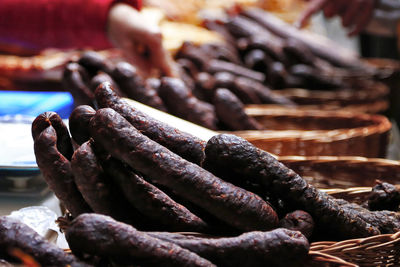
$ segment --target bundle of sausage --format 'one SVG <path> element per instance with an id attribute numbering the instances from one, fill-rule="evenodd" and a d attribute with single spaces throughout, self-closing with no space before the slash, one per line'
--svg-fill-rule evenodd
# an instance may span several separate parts
<path id="1" fill-rule="evenodd" d="M 292 102 L 284 97 L 275 94 L 267 87 L 248 78 L 236 77 L 226 72 L 217 73 L 215 79 L 206 73 L 200 73 L 196 82 L 187 72 L 187 66 L 179 65 L 181 78 L 171 78 L 167 77 L 143 79 L 132 65 L 126 62 L 114 63 L 103 58 L 100 54 L 93 52 L 88 52 L 83 54 L 77 62 L 72 62 L 66 65 L 63 77 L 63 83 L 66 90 L 71 92 L 77 105 L 87 105 L 96 106 L 94 91 L 101 82 L 108 81 L 113 84 L 114 89 L 119 96 L 130 98 L 157 109 L 168 112 L 174 115 L 213 130 L 255 130 L 262 129 L 262 126 L 244 112 L 244 103 L 273 103 L 283 105 L 294 106 Z M 179 60 L 182 64 L 186 63 L 191 64 L 188 60 Z M 223 49 L 223 46 L 215 46 L 219 49 Z"/>
<path id="2" fill-rule="evenodd" d="M 300 264 L 307 256 L 309 244 L 306 237 L 313 239 L 326 239 L 328 233 L 336 233 L 335 238 L 346 238 L 361 237 L 394 232 L 400 230 L 400 218 L 398 214 L 388 211 L 370 211 L 355 204 L 331 198 L 318 190 L 266 152 L 256 148 L 246 141 L 233 135 L 216 135 L 208 143 L 152 118 L 126 104 L 113 89 L 110 82 L 103 82 L 95 91 L 97 111 L 88 106 L 78 106 L 70 116 L 71 139 L 65 126 L 55 113 L 44 113 L 33 122 L 32 131 L 37 162 L 49 186 L 67 209 L 74 220 L 66 228 L 66 236 L 73 253 L 82 260 L 89 258 L 93 261 L 106 259 L 118 264 L 185 266 L 242 266 L 291 266 Z M 214 236 L 209 238 L 184 235 L 159 231 L 196 232 Z"/>

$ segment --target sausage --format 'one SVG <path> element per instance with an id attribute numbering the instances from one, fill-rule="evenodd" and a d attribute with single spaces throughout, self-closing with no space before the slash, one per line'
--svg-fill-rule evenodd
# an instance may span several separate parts
<path id="1" fill-rule="evenodd" d="M 230 130 L 260 130 L 264 127 L 260 124 L 253 118 L 249 116 L 245 113 L 244 107 L 241 101 L 232 93 L 226 89 L 221 88 L 216 90 L 213 103 L 219 120 L 230 128 Z"/>
<path id="2" fill-rule="evenodd" d="M 234 81 L 234 85 L 237 91 L 243 91 L 250 92 L 258 97 L 259 101 L 263 104 L 276 104 L 285 106 L 290 107 L 297 106 L 294 102 L 288 98 L 282 95 L 277 94 L 267 86 L 263 84 L 247 78 L 243 77 L 236 77 Z"/>
<path id="3" fill-rule="evenodd" d="M 288 74 L 288 73 L 284 65 L 280 62 L 276 61 L 271 64 L 268 70 L 268 84 L 269 84 L 274 88 L 278 89 L 283 88 L 286 86 L 286 82 Z"/>
<path id="4" fill-rule="evenodd" d="M 185 73 L 191 77 L 195 77 L 198 74 L 199 70 L 196 66 L 191 60 L 184 58 L 180 58 L 176 60 L 176 61 L 181 68 L 185 71 Z"/>
<path id="5" fill-rule="evenodd" d="M 368 208 L 371 210 L 384 210 L 399 211 L 400 199 L 400 190 L 393 185 L 385 182 L 377 181 L 377 184 L 374 186 L 370 195 L 368 198 Z"/>
<path id="6" fill-rule="evenodd" d="M 193 96 L 189 89 L 185 85 L 182 80 L 174 78 L 166 77 L 161 78 L 161 84 L 159 90 L 160 97 L 162 98 L 170 113 L 179 117 L 213 130 L 217 130 L 217 120 L 214 107 L 210 104 L 202 101 Z"/>
<path id="7" fill-rule="evenodd" d="M 75 151 L 71 161 L 71 167 L 75 178 L 75 182 L 84 199 L 89 205 L 94 212 L 111 216 L 117 220 L 128 221 L 128 219 L 132 219 L 134 224 L 135 222 L 140 216 L 129 206 L 127 201 L 120 192 L 120 191 L 113 183 L 112 178 L 105 173 L 98 158 L 95 153 L 96 149 L 92 139 L 82 144 L 76 151 Z"/>
<path id="8" fill-rule="evenodd" d="M 111 85 L 108 83 L 104 83 L 95 91 L 96 99 L 100 107 L 108 107 L 113 109 L 119 113 L 133 125 L 137 129 L 142 133 L 157 142 L 186 159 L 194 163 L 199 164 L 201 163 L 204 157 L 204 152 L 205 142 L 200 139 L 161 122 L 156 120 L 149 116 L 133 108 L 119 98 L 112 89 Z"/>
<path id="9" fill-rule="evenodd" d="M 220 238 L 213 238 L 189 237 L 180 234 L 149 232 L 148 235 L 172 243 L 189 250 L 213 262 L 219 266 L 275 266 L 298 266 L 307 256 L 309 249 L 308 239 L 299 232 L 281 228 L 266 232 L 248 232 L 236 237 Z"/>
<path id="10" fill-rule="evenodd" d="M 57 197 L 65 206 L 74 218 L 75 217 L 82 213 L 90 212 L 91 210 L 84 200 L 77 188 L 74 179 L 71 169 L 70 163 L 58 150 L 56 145 L 57 141 L 57 136 L 56 132 L 52 126 L 49 126 L 42 131 L 34 140 L 34 152 L 36 157 L 36 161 L 44 178 L 50 189 L 54 192 Z"/>
<path id="11" fill-rule="evenodd" d="M 130 64 L 126 62 L 119 62 L 116 66 L 112 74 L 113 79 L 117 82 L 120 88 L 128 97 L 157 109 L 164 111 L 167 111 L 162 101 L 155 90 L 151 88 L 147 87 L 142 79 L 137 73 L 136 69 Z"/>
<path id="12" fill-rule="evenodd" d="M 224 45 L 226 44 L 219 43 L 221 44 L 213 43 L 206 43 L 199 46 L 199 49 L 203 51 L 209 55 L 214 59 L 222 60 L 230 62 L 235 64 L 240 65 L 242 64 L 238 54 L 237 53 L 236 49 L 230 49 L 229 46 Z"/>
<path id="13" fill-rule="evenodd" d="M 181 46 L 177 52 L 175 56 L 175 59 L 187 59 L 193 62 L 193 63 L 199 71 L 203 70 L 207 63 L 207 61 L 211 60 L 211 56 L 201 50 L 191 42 L 185 41 Z"/>
<path id="14" fill-rule="evenodd" d="M 69 160 L 71 159 L 73 153 L 73 149 L 68 129 L 61 118 L 57 113 L 53 112 L 44 112 L 35 118 L 34 122 L 32 124 L 32 135 L 34 140 L 43 130 L 51 125 L 55 129 L 57 136 L 57 148 L 60 153 Z"/>
<path id="15" fill-rule="evenodd" d="M 109 74 L 111 74 L 113 69 L 113 66 L 107 61 L 105 57 L 98 53 L 94 51 L 88 51 L 84 53 L 83 53 L 79 59 L 77 63 L 84 67 L 90 76 L 91 77 L 95 76 L 99 71 Z"/>
<path id="16" fill-rule="evenodd" d="M 285 217 L 281 219 L 279 223 L 280 227 L 295 231 L 300 231 L 305 237 L 310 238 L 313 232 L 314 226 L 314 221 L 312 217 L 309 213 L 300 210 L 296 210 L 287 214 L 286 215 Z"/>
<path id="17" fill-rule="evenodd" d="M 118 186 L 132 206 L 145 216 L 151 219 L 165 229 L 171 231 L 185 231 L 204 232 L 207 228 L 207 224 L 197 216 L 192 213 L 185 207 L 177 203 L 162 191 L 158 188 L 145 180 L 139 175 L 135 173 L 127 166 L 115 159 L 112 158 L 105 161 L 102 165 L 105 171 L 113 180 Z"/>
<path id="18" fill-rule="evenodd" d="M 12 250 L 17 249 L 28 255 L 32 256 L 36 262 L 43 266 L 90 266 L 82 262 L 79 262 L 73 255 L 65 252 L 62 249 L 46 240 L 35 231 L 27 225 L 14 218 L 5 216 L 0 216 L 0 256 L 5 256 L 8 260 L 14 262 L 19 260 L 12 256 Z"/>
<path id="19" fill-rule="evenodd" d="M 215 89 L 220 88 L 225 88 L 230 90 L 245 104 L 261 104 L 261 101 L 256 92 L 250 87 L 236 86 L 239 85 L 235 83 L 235 80 L 241 76 L 237 76 L 228 72 L 219 72 L 214 74 L 215 80 Z"/>
<path id="20" fill-rule="evenodd" d="M 287 57 L 292 63 L 297 64 L 304 64 L 312 66 L 314 66 L 318 59 L 319 60 L 310 50 L 307 46 L 300 42 L 292 38 L 288 38 L 290 39 L 285 40 L 283 47 L 283 51 L 287 56 Z"/>
<path id="21" fill-rule="evenodd" d="M 223 181 L 197 165 L 187 161 L 143 135 L 118 113 L 111 109 L 107 108 L 98 110 L 90 123 L 91 133 L 95 141 L 102 145 L 111 155 L 128 164 L 135 170 L 141 173 L 156 183 L 166 186 L 183 198 L 204 209 L 222 221 L 244 231 L 255 230 L 270 230 L 278 224 L 277 215 L 271 207 L 257 195 Z"/>
<path id="22" fill-rule="evenodd" d="M 263 51 L 259 49 L 253 49 L 246 53 L 244 57 L 244 63 L 247 68 L 263 73 L 266 73 L 270 64 L 273 62 L 272 58 L 269 56 Z"/>
<path id="23" fill-rule="evenodd" d="M 89 124 L 90 119 L 93 117 L 96 111 L 90 106 L 85 105 L 81 105 L 81 106 L 76 107 L 70 115 L 69 120 L 69 126 L 73 140 L 79 145 L 80 145 L 89 140 L 90 139 Z"/>
<path id="24" fill-rule="evenodd" d="M 74 99 L 75 106 L 82 105 L 93 105 L 94 95 L 89 88 L 89 77 L 87 71 L 83 67 L 76 63 L 68 63 L 65 68 L 63 74 L 62 83 L 65 90 L 71 93 Z"/>
<path id="25" fill-rule="evenodd" d="M 122 97 L 126 97 L 126 94 L 121 91 L 116 83 L 110 75 L 106 73 L 102 72 L 100 72 L 91 79 L 90 86 L 91 91 L 94 92 L 101 83 L 106 82 L 110 82 L 112 85 L 114 90 L 118 95 Z"/>
<path id="26" fill-rule="evenodd" d="M 316 224 L 324 229 L 335 233 L 336 238 L 354 238 L 363 237 L 380 234 L 379 228 L 364 219 L 360 218 L 360 212 L 354 211 L 346 211 L 336 200 L 307 183 L 304 179 L 281 163 L 268 153 L 257 148 L 242 138 L 232 135 L 223 134 L 212 137 L 208 142 L 205 150 L 206 156 L 205 164 L 206 163 L 223 172 L 224 168 L 235 173 L 237 177 L 263 185 L 269 191 L 282 198 L 293 210 L 300 209 L 310 213 L 312 217 L 316 220 Z"/>
<path id="27" fill-rule="evenodd" d="M 328 77 L 324 77 L 318 70 L 313 67 L 307 65 L 299 64 L 291 67 L 289 71 L 292 75 L 297 76 L 301 78 L 306 82 L 303 86 L 309 89 L 335 89 L 339 88 L 344 85 L 333 79 Z"/>
<path id="28" fill-rule="evenodd" d="M 237 76 L 242 76 L 263 83 L 266 79 L 265 75 L 263 73 L 254 71 L 240 65 L 235 64 L 228 62 L 220 60 L 213 59 L 206 63 L 205 71 L 210 72 L 208 73 L 214 74 L 218 72 L 228 72 L 233 74 Z"/>
<path id="29" fill-rule="evenodd" d="M 75 253 L 85 253 L 93 255 L 99 255 L 111 258 L 115 263 L 124 264 L 146 266 L 197 266 L 210 267 L 215 265 L 194 253 L 180 247 L 172 243 L 155 238 L 137 230 L 132 226 L 116 221 L 110 217 L 97 214 L 84 214 L 73 220 L 71 224 L 66 231 L 66 238 L 71 249 Z"/>
<path id="30" fill-rule="evenodd" d="M 199 72 L 195 77 L 195 89 L 193 93 L 196 97 L 200 99 L 209 103 L 211 103 L 214 95 L 215 83 L 215 77 L 210 74 L 206 72 Z"/>
<path id="31" fill-rule="evenodd" d="M 304 31 L 302 31 L 278 19 L 274 16 L 263 10 L 258 8 L 252 8 L 250 9 L 242 10 L 240 14 L 252 20 L 259 27 L 266 29 L 280 37 L 286 39 L 294 39 L 304 44 L 316 55 L 328 61 L 337 66 L 345 68 L 361 69 L 366 71 L 370 68 L 352 53 L 348 53 L 347 49 L 343 49 L 335 44 L 323 41 L 316 41 L 313 35 L 311 35 Z"/>

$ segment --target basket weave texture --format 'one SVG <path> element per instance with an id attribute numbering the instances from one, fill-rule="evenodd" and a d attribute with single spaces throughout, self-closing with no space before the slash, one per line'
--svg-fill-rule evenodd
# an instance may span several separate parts
<path id="1" fill-rule="evenodd" d="M 264 126 L 268 130 L 256 131 L 238 131 L 233 133 L 246 139 L 258 147 L 271 153 L 281 156 L 297 155 L 302 156 L 360 156 L 372 158 L 385 157 L 391 124 L 387 118 L 381 115 L 361 114 L 354 114 L 347 112 L 332 111 L 288 110 L 280 109 L 276 110 L 266 109 L 253 109 L 248 111 L 248 114 L 253 117 Z"/>

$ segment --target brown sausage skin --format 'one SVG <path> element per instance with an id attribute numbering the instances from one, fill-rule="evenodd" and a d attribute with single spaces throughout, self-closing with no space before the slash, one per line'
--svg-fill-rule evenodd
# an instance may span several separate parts
<path id="1" fill-rule="evenodd" d="M 102 165 L 107 174 L 109 175 L 118 186 L 132 206 L 144 215 L 152 220 L 165 230 L 174 231 L 204 232 L 208 227 L 204 221 L 192 213 L 185 207 L 177 203 L 161 190 L 144 179 L 139 175 L 133 172 L 132 169 L 115 159 L 111 158 L 102 163 Z"/>
<path id="2" fill-rule="evenodd" d="M 42 131 L 34 140 L 34 150 L 37 163 L 49 188 L 54 192 L 57 197 L 65 206 L 74 218 L 75 217 L 82 213 L 90 212 L 91 210 L 82 197 L 76 186 L 72 172 L 70 163 L 58 150 L 56 145 L 57 143 L 57 136 L 56 132 L 52 126 L 49 126 Z"/>
<path id="3" fill-rule="evenodd" d="M 145 83 L 142 79 L 137 73 L 135 68 L 130 64 L 126 62 L 119 62 L 113 71 L 112 76 L 113 78 L 118 84 L 123 93 L 125 93 L 128 97 L 157 109 L 164 111 L 167 111 L 162 101 L 158 95 L 157 91 L 150 87 L 147 87 Z"/>
<path id="4" fill-rule="evenodd" d="M 98 158 L 95 153 L 95 145 L 92 139 L 91 139 L 80 146 L 75 152 L 71 161 L 71 167 L 75 178 L 75 182 L 84 199 L 87 202 L 94 212 L 102 214 L 108 215 L 118 220 L 135 223 L 136 218 L 140 217 L 137 212 L 130 207 L 127 201 L 123 196 L 120 191 L 113 183 L 111 178 L 104 172 L 99 159 Z"/>
<path id="5" fill-rule="evenodd" d="M 296 266 L 302 262 L 307 256 L 309 249 L 308 239 L 299 232 L 280 228 L 267 232 L 248 232 L 236 237 L 220 238 L 206 238 L 187 236 L 180 234 L 160 232 L 148 232 L 149 235 L 175 244 L 187 249 L 221 266 L 272 266 L 277 267 Z"/>
<path id="6" fill-rule="evenodd" d="M 232 93 L 226 89 L 221 88 L 216 90 L 214 98 L 214 104 L 218 118 L 222 122 L 230 128 L 230 130 L 259 130 L 263 129 L 262 125 L 261 125 L 253 118 L 249 116 L 245 113 L 244 106 L 240 100 Z"/>
<path id="7" fill-rule="evenodd" d="M 45 112 L 36 117 L 36 118 L 32 124 L 32 130 L 31 128 L 33 139 L 34 139 L 46 128 L 51 125 L 56 131 L 57 135 L 57 148 L 61 154 L 69 160 L 71 159 L 73 153 L 73 149 L 68 129 L 61 118 L 57 113 L 53 112 Z"/>
<path id="8" fill-rule="evenodd" d="M 0 258 L 4 257 L 11 258 L 12 261 L 16 260 L 9 253 L 14 249 L 19 249 L 24 253 L 33 257 L 36 262 L 43 266 L 90 266 L 81 262 L 80 262 L 71 254 L 64 252 L 62 249 L 46 240 L 35 231 L 27 225 L 14 218 L 5 216 L 0 216 Z"/>
<path id="9" fill-rule="evenodd" d="M 202 101 L 193 96 L 191 92 L 185 85 L 183 81 L 179 79 L 167 77 L 161 78 L 161 84 L 159 90 L 160 97 L 161 97 L 171 113 L 177 116 L 210 129 L 217 130 L 217 120 L 214 107 L 210 104 Z"/>
<path id="10" fill-rule="evenodd" d="M 132 226 L 116 221 L 110 217 L 97 214 L 83 214 L 74 220 L 66 231 L 66 238 L 73 252 L 110 257 L 116 263 L 145 266 L 183 266 L 214 267 L 215 265 L 195 254 L 172 243 L 155 238 L 137 230 Z"/>
<path id="11" fill-rule="evenodd" d="M 205 142 L 194 136 L 179 130 L 165 123 L 161 122 L 130 106 L 118 96 L 116 94 L 112 89 L 111 83 L 104 83 L 96 89 L 96 99 L 100 107 L 106 108 L 111 108 L 118 112 L 143 134 L 193 163 L 200 164 L 204 158 L 204 154 Z"/>
<path id="12" fill-rule="evenodd" d="M 271 207 L 257 195 L 223 181 L 199 166 L 187 161 L 143 135 L 118 113 L 111 109 L 102 109 L 97 111 L 90 124 L 91 133 L 95 141 L 102 145 L 113 156 L 129 164 L 132 168 L 148 177 L 153 181 L 169 188 L 181 197 L 206 210 L 219 219 L 242 231 L 257 230 L 268 230 L 274 228 L 278 223 L 277 215 Z"/>
<path id="13" fill-rule="evenodd" d="M 329 229 L 334 232 L 337 238 L 352 238 L 363 237 L 380 234 L 379 226 L 374 225 L 372 221 L 365 220 L 362 215 L 365 211 L 358 211 L 346 209 L 336 200 L 307 183 L 303 178 L 277 160 L 270 154 L 254 146 L 247 141 L 237 136 L 225 134 L 221 134 L 213 137 L 208 141 L 206 149 L 206 163 L 214 168 L 222 171 L 226 169 L 236 174 L 237 177 L 263 185 L 269 191 L 282 198 L 293 210 L 300 209 L 310 213 L 315 220 L 317 220 L 316 224 L 325 229 Z"/>
<path id="14" fill-rule="evenodd" d="M 89 122 L 90 120 L 94 115 L 96 111 L 90 106 L 86 105 L 82 105 L 77 107 L 76 107 L 71 114 L 69 118 L 69 126 L 73 140 L 79 145 L 80 145 L 89 140 L 90 139 L 89 126 Z"/>
<path id="15" fill-rule="evenodd" d="M 89 77 L 86 71 L 83 67 L 76 63 L 70 63 L 66 65 L 63 74 L 62 82 L 66 91 L 68 91 L 73 95 L 74 101 L 75 106 L 82 105 L 93 105 L 94 96 L 93 92 L 89 89 Z"/>

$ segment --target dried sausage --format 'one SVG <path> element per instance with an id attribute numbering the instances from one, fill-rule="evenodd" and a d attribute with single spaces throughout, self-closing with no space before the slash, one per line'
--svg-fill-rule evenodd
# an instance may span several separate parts
<path id="1" fill-rule="evenodd" d="M 95 141 L 99 143 L 115 157 L 127 163 L 134 169 L 152 180 L 169 188 L 181 197 L 206 210 L 219 219 L 241 230 L 269 230 L 277 225 L 277 215 L 271 207 L 257 195 L 223 181 L 199 166 L 187 161 L 155 142 L 140 133 L 126 120 L 114 110 L 108 108 L 97 111 L 90 124 L 91 133 Z"/>
<path id="2" fill-rule="evenodd" d="M 116 221 L 110 217 L 97 214 L 84 214 L 73 220 L 66 232 L 66 238 L 72 251 L 79 253 L 87 253 L 93 255 L 99 255 L 109 257 L 117 263 L 126 264 L 137 264 L 141 266 L 195 266 L 211 267 L 215 265 L 194 253 L 180 247 L 172 243 L 155 238 L 137 230 L 132 226 Z"/>
<path id="3" fill-rule="evenodd" d="M 204 157 L 204 152 L 205 142 L 194 136 L 179 130 L 155 119 L 128 105 L 127 103 L 120 99 L 112 89 L 111 83 L 104 83 L 95 91 L 96 99 L 100 107 L 108 107 L 113 109 L 119 113 L 133 125 L 137 129 L 142 133 L 150 138 L 186 159 L 194 163 L 199 164 L 201 163 Z"/>

